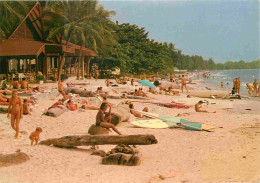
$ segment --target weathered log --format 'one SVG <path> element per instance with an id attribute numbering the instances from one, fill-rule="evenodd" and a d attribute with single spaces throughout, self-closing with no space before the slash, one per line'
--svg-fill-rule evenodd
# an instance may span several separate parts
<path id="1" fill-rule="evenodd" d="M 0 113 L 4 113 L 4 114 L 8 112 L 8 108 L 6 108 L 0 107 Z"/>
<path id="2" fill-rule="evenodd" d="M 96 145 L 113 144 L 118 145 L 116 144 L 135 145 L 147 145 L 156 144 L 157 140 L 154 135 L 111 135 L 105 136 L 107 135 L 85 135 L 81 136 L 67 136 L 59 138 L 48 139 L 40 142 L 39 144 L 46 145 L 52 145 L 62 147 L 68 147 L 79 146 L 88 145 L 86 146 L 92 145 Z"/>
<path id="3" fill-rule="evenodd" d="M 112 106 L 111 111 L 112 120 L 111 121 L 112 124 L 116 125 L 121 122 L 128 121 L 128 120 L 130 117 L 130 110 L 128 105 L 126 104 L 121 104 L 117 106 Z"/>
<path id="4" fill-rule="evenodd" d="M 140 156 L 136 154 L 128 154 L 118 153 L 114 153 L 116 154 L 112 154 L 107 156 L 102 159 L 102 164 L 109 165 L 119 165 L 132 166 L 136 166 L 140 164 L 141 160 Z"/>
<path id="5" fill-rule="evenodd" d="M 16 165 L 23 163 L 29 160 L 29 156 L 26 154 L 22 152 L 18 152 L 14 153 L 5 155 L 0 155 L 0 167 L 5 167 L 9 166 Z"/>

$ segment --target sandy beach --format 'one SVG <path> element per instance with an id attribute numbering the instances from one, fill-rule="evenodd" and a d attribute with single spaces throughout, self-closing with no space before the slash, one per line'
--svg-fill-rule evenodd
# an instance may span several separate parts
<path id="1" fill-rule="evenodd" d="M 31 116 L 24 116 L 20 124 L 20 139 L 14 139 L 14 131 L 10 128 L 10 123 L 5 114 L 0 114 L 0 154 L 14 153 L 18 149 L 29 155 L 30 160 L 22 164 L 0 168 L 0 183 L 56 183 L 60 182 L 65 183 L 152 183 L 156 182 L 173 183 L 230 182 L 259 182 L 260 178 L 260 102 L 258 98 L 254 101 L 242 100 L 206 99 L 210 102 L 206 109 L 217 113 L 201 113 L 195 112 L 194 107 L 187 109 L 168 108 L 152 104 L 136 103 L 135 108 L 140 110 L 148 106 L 149 112 L 180 117 L 195 122 L 200 122 L 218 127 L 212 132 L 187 130 L 180 128 L 154 129 L 136 128 L 128 122 L 121 122 L 117 127 L 124 135 L 139 134 L 153 134 L 158 140 L 157 145 L 137 146 L 142 155 L 142 163 L 138 166 L 101 165 L 101 157 L 90 155 L 92 151 L 89 146 L 79 147 L 75 149 L 69 149 L 45 146 L 44 145 L 30 146 L 29 134 L 38 126 L 43 129 L 40 138 L 42 140 L 70 135 L 86 135 L 89 127 L 95 123 L 96 110 L 83 112 L 77 111 L 69 111 L 56 118 L 42 115 L 45 110 L 61 97 L 61 95 L 53 99 L 44 100 L 35 108 Z M 174 102 L 182 102 L 189 105 L 193 105 L 202 99 L 196 97 L 188 98 L 186 94 L 174 96 L 148 94 L 159 101 Z M 90 87 L 105 86 L 104 80 L 89 80 L 86 88 Z M 115 147 L 111 145 L 100 145 L 99 149 L 107 151 Z M 40 85 L 50 89 L 57 87 L 56 83 Z M 122 99 L 108 99 L 108 101 L 115 104 L 119 103 Z M 129 121 L 133 121 L 137 119 L 132 115 Z M 116 135 L 115 131 L 109 134 Z"/>

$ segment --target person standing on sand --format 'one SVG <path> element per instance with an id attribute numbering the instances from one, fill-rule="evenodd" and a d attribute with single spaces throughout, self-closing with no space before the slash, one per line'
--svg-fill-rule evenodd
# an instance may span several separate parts
<path id="1" fill-rule="evenodd" d="M 221 79 L 221 88 L 223 88 L 223 81 Z"/>
<path id="2" fill-rule="evenodd" d="M 59 93 L 63 96 L 64 99 L 67 99 L 68 98 L 66 94 L 65 93 L 63 84 L 64 80 L 62 78 L 62 80 L 58 82 L 58 89 Z"/>
<path id="3" fill-rule="evenodd" d="M 9 102 L 8 112 L 7 117 L 9 120 L 10 116 L 10 111 L 11 113 L 11 126 L 16 132 L 15 138 L 18 138 L 19 134 L 19 129 L 20 119 L 22 119 L 23 115 L 23 108 L 22 101 L 20 97 L 18 97 L 18 93 L 15 89 L 12 93 L 12 96 Z"/>
<path id="4" fill-rule="evenodd" d="M 29 87 L 28 83 L 25 78 L 22 78 L 21 85 L 21 89 L 27 89 L 28 91 Z"/>
<path id="5" fill-rule="evenodd" d="M 110 86 L 110 82 L 109 79 L 107 79 L 106 78 L 105 83 L 108 88 Z"/>
<path id="6" fill-rule="evenodd" d="M 181 89 L 183 94 L 183 88 L 184 86 L 188 94 L 188 90 L 186 84 L 186 77 L 185 79 L 184 75 L 182 75 L 181 82 Z"/>
<path id="7" fill-rule="evenodd" d="M 237 93 L 240 94 L 240 91 L 241 81 L 239 76 L 237 79 Z"/>
<path id="8" fill-rule="evenodd" d="M 134 79 L 131 79 L 131 85 L 134 86 Z"/>
<path id="9" fill-rule="evenodd" d="M 98 112 L 96 116 L 96 126 L 99 126 L 105 128 L 112 128 L 117 134 L 122 135 L 117 129 L 111 122 L 111 107 L 110 105 L 106 103 L 102 103 Z M 109 106 L 109 109 L 110 107 L 109 112 L 105 112 Z"/>
<path id="10" fill-rule="evenodd" d="M 258 92 L 258 84 L 256 79 L 255 78 L 253 85 L 254 93 L 257 94 Z"/>
<path id="11" fill-rule="evenodd" d="M 173 82 L 174 76 L 172 73 L 170 76 L 170 82 Z"/>
<path id="12" fill-rule="evenodd" d="M 250 96 L 255 95 L 253 87 L 248 83 L 246 85 L 247 90 L 248 88 L 248 93 Z"/>

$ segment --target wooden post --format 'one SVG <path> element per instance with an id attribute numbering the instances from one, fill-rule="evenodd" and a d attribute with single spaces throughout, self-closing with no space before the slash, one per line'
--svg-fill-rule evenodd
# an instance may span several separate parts
<path id="1" fill-rule="evenodd" d="M 50 79 L 48 77 L 48 71 L 49 65 L 48 60 L 46 55 L 44 58 L 43 72 L 45 73 L 43 73 L 45 76 L 46 80 Z"/>
<path id="2" fill-rule="evenodd" d="M 35 68 L 36 75 L 37 75 L 39 67 L 39 60 L 37 56 L 36 58 L 36 70 Z"/>

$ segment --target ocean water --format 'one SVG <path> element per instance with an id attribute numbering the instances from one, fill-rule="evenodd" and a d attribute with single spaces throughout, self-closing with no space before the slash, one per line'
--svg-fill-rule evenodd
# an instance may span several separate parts
<path id="1" fill-rule="evenodd" d="M 230 90 L 231 92 L 233 85 L 233 79 L 239 77 L 240 77 L 241 81 L 241 94 L 247 94 L 246 83 L 251 83 L 251 85 L 254 81 L 256 79 L 259 84 L 260 78 L 260 70 L 258 69 L 245 69 L 243 70 L 224 70 L 212 71 L 210 72 L 211 76 L 211 78 L 209 79 L 204 79 L 205 81 L 205 83 L 207 83 L 214 87 L 215 88 L 220 89 L 221 87 L 221 80 L 223 80 L 224 89 L 226 90 Z"/>

